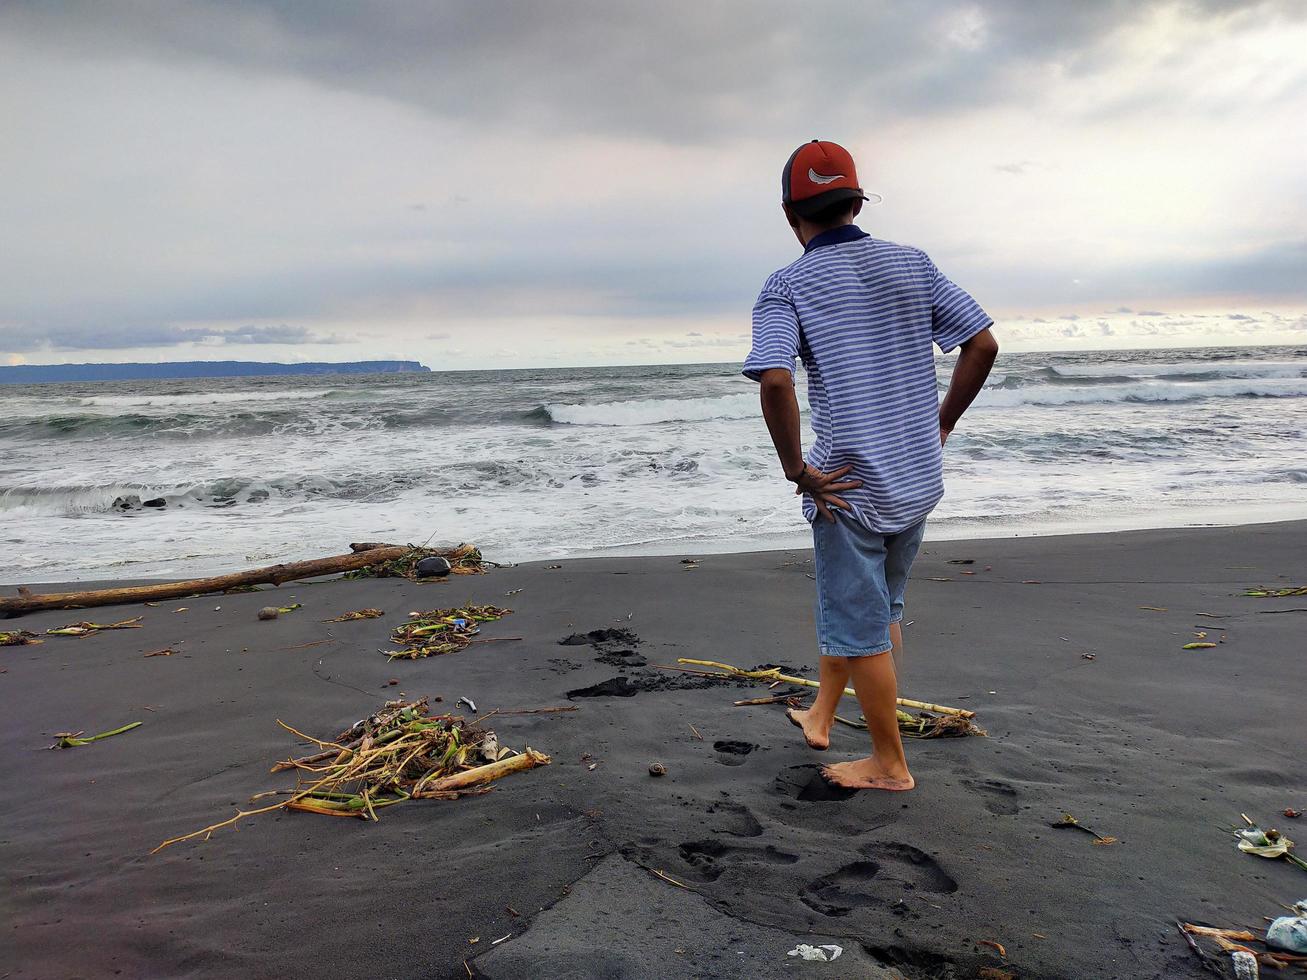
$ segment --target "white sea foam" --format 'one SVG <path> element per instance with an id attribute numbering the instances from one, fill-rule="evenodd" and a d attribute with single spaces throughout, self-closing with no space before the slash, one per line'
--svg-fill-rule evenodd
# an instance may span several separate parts
<path id="1" fill-rule="evenodd" d="M 618 426 L 644 425 L 680 421 L 701 421 L 752 418 L 760 413 L 757 393 L 747 393 L 708 398 L 668 399 L 649 399 L 590 404 L 550 404 L 545 407 L 552 420 L 559 423 L 573 425 Z"/>
<path id="2" fill-rule="evenodd" d="M 1076 404 L 1150 402 L 1184 402 L 1215 398 L 1252 397 L 1279 398 L 1307 396 L 1307 379 L 1247 379 L 1229 378 L 1209 381 L 1178 382 L 1170 381 L 1146 381 L 1088 386 L 1029 386 L 1011 389 L 984 389 L 975 402 L 979 407 L 1010 408 L 1021 406 L 1055 406 Z"/>
<path id="3" fill-rule="evenodd" d="M 222 392 L 198 392 L 168 395 L 104 395 L 82 398 L 76 403 L 81 407 L 94 407 L 115 408 L 196 406 L 252 402 L 273 402 L 291 400 L 308 400 L 329 397 L 335 389 L 303 390 L 246 391 Z"/>
<path id="4" fill-rule="evenodd" d="M 1242 361 L 1189 361 L 1177 363 L 1145 363 L 1113 362 L 1085 365 L 1053 365 L 1050 370 L 1056 375 L 1067 378 L 1130 377 L 1135 378 L 1154 378 L 1200 374 L 1242 379 L 1307 378 L 1307 365 L 1302 362 Z"/>

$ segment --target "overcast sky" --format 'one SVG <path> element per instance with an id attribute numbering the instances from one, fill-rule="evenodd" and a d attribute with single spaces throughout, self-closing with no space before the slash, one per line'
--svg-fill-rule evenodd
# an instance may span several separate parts
<path id="1" fill-rule="evenodd" d="M 1307 2 L 990 1 L 986 2 L 546 2 L 90 0 L 86 2 L 0 2 L 0 363 L 104 360 L 417 358 L 436 368 L 743 359 L 753 298 L 767 274 L 798 254 L 779 209 L 779 169 L 797 143 L 820 136 L 852 149 L 864 185 L 885 197 L 859 221 L 871 234 L 920 246 L 994 315 L 1007 349 L 1307 342 Z"/>

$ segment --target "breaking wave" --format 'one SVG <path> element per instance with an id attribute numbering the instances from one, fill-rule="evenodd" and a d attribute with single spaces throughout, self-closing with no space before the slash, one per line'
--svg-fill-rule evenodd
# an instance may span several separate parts
<path id="1" fill-rule="evenodd" d="M 699 421 L 752 418 L 759 415 L 758 394 L 750 392 L 709 398 L 635 400 L 592 404 L 552 404 L 544 406 L 544 411 L 552 422 L 571 425 L 617 426 L 645 425 L 681 421 Z"/>
<path id="2" fill-rule="evenodd" d="M 77 404 L 82 407 L 107 407 L 114 408 L 137 407 L 196 406 L 253 402 L 276 402 L 290 400 L 307 400 L 331 397 L 340 393 L 334 389 L 283 390 L 268 391 L 196 392 L 175 394 L 105 395 L 93 396 L 77 399 Z"/>
<path id="3" fill-rule="evenodd" d="M 1247 379 L 1228 378 L 1214 381 L 1132 381 L 1084 386 L 1025 386 L 1013 388 L 985 388 L 977 400 L 977 407 L 999 408 L 1103 403 L 1184 402 L 1216 398 L 1283 398 L 1307 396 L 1307 379 Z"/>
<path id="4" fill-rule="evenodd" d="M 1264 362 L 1236 361 L 1211 363 L 1190 361 L 1183 363 L 1166 363 L 1144 364 L 1113 363 L 1086 365 L 1054 365 L 1047 369 L 1053 378 L 1079 379 L 1133 379 L 1156 378 L 1211 380 L 1224 378 L 1249 379 L 1307 378 L 1307 366 L 1300 362 Z"/>

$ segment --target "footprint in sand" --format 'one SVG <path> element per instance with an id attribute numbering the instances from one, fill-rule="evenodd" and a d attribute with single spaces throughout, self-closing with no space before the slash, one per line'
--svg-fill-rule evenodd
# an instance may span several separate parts
<path id="1" fill-rule="evenodd" d="M 810 883 L 800 891 L 800 898 L 806 905 L 825 916 L 836 917 L 848 915 L 857 908 L 869 906 L 888 906 L 909 891 L 920 891 L 938 894 L 947 894 L 957 891 L 957 883 L 932 857 L 912 846 L 894 842 L 866 845 L 861 850 L 867 859 L 850 863 Z"/>
<path id="2" fill-rule="evenodd" d="M 732 766 L 744 765 L 746 756 L 759 746 L 755 744 L 737 740 L 720 740 L 714 742 L 713 747 L 718 754 L 717 761 L 725 765 Z"/>
<path id="3" fill-rule="evenodd" d="M 1016 788 L 1006 783 L 994 780 L 963 780 L 964 785 L 981 795 L 984 805 L 989 812 L 998 815 L 1015 815 L 1018 811 Z"/>
<path id="4" fill-rule="evenodd" d="M 632 684 L 626 676 L 619 676 L 590 686 L 569 691 L 566 696 L 569 700 L 588 697 L 631 697 L 637 695 L 640 691 L 639 687 Z"/>
<path id="5" fill-rule="evenodd" d="M 707 810 L 708 816 L 707 826 L 710 831 L 740 837 L 757 837 L 763 833 L 763 826 L 749 809 L 743 805 L 727 802 L 720 802 L 709 806 Z"/>
<path id="6" fill-rule="evenodd" d="M 730 866 L 753 864 L 794 865 L 799 859 L 797 855 L 782 851 L 770 845 L 760 848 L 729 845 L 716 840 L 683 842 L 679 847 L 679 855 L 688 868 L 687 877 L 696 877 L 702 881 L 716 881 Z"/>
<path id="7" fill-rule="evenodd" d="M 830 784 L 822 777 L 819 766 L 808 764 L 786 768 L 776 777 L 774 784 L 776 790 L 791 799 L 803 802 L 837 802 L 846 801 L 856 795 L 858 791 Z"/>

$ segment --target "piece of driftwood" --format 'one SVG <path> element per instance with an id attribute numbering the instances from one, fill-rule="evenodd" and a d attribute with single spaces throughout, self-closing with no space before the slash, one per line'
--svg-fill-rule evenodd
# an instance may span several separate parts
<path id="1" fill-rule="evenodd" d="M 773 679 L 791 684 L 812 687 L 819 687 L 818 682 L 803 678 L 791 676 L 780 673 L 780 668 L 770 668 L 755 670 L 747 670 L 725 663 L 687 658 L 678 658 L 678 663 L 715 668 L 715 672 L 702 672 L 709 676 L 731 676 L 762 680 L 769 680 Z M 898 706 L 909 707 L 968 719 L 976 717 L 974 711 L 905 698 L 897 698 Z M 856 696 L 853 688 L 847 688 L 844 693 L 849 696 Z"/>
<path id="2" fill-rule="evenodd" d="M 40 610 L 71 609 L 179 598 L 194 595 L 221 592 L 237 587 L 263 584 L 280 585 L 286 582 L 356 570 L 367 566 L 400 558 L 413 549 L 402 546 L 392 546 L 297 562 L 287 563 L 224 575 L 183 581 L 75 592 L 35 594 L 23 589 L 17 597 L 0 597 L 0 617 L 8 618 Z"/>

